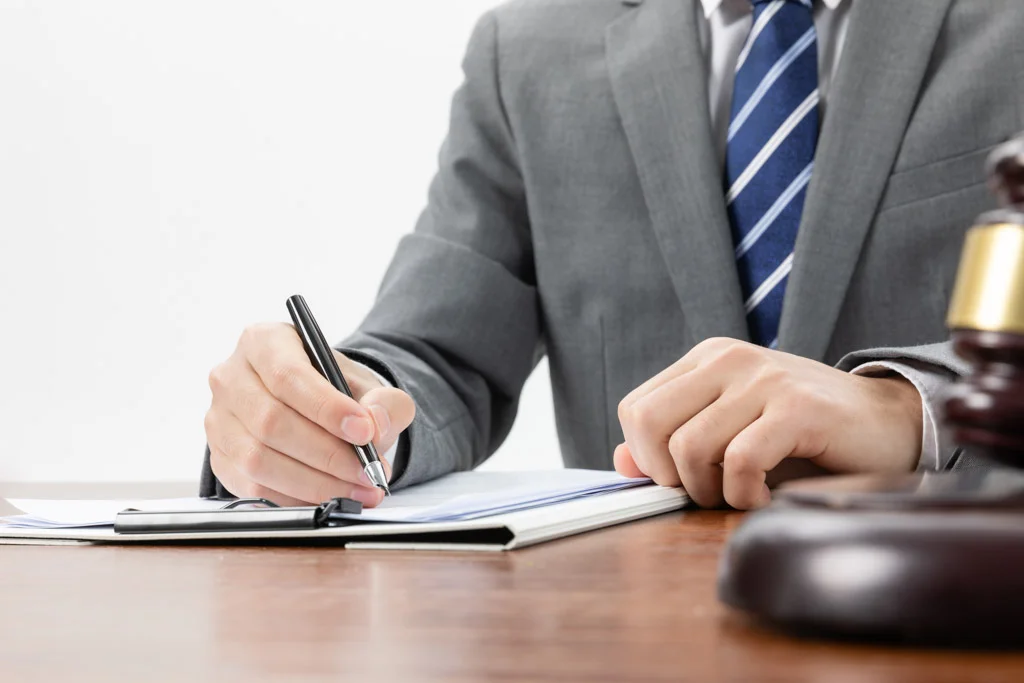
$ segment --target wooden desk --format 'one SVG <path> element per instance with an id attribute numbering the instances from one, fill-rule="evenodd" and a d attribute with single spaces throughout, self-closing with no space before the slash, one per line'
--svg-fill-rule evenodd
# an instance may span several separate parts
<path id="1" fill-rule="evenodd" d="M 215 681 L 222 683 L 265 681 L 663 681 L 754 681 L 850 683 L 1024 681 L 1024 655 L 905 651 L 866 646 L 794 641 L 754 627 L 721 606 L 715 598 L 717 559 L 726 535 L 742 518 L 735 514 L 695 512 L 674 514 L 506 554 L 435 554 L 279 548 L 178 548 L 0 547 L 0 681 Z"/>

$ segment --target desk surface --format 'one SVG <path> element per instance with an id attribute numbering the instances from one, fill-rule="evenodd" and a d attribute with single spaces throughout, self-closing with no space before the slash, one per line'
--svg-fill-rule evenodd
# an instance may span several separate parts
<path id="1" fill-rule="evenodd" d="M 726 535 L 742 518 L 736 514 L 698 512 L 670 515 L 501 555 L 353 551 L 300 548 L 176 548 L 0 547 L 0 681 L 215 681 L 222 683 L 269 681 L 659 681 L 663 680 L 861 683 L 1003 681 L 1024 681 L 1024 655 L 889 650 L 873 646 L 795 641 L 751 625 L 719 604 L 715 596 L 716 561 Z"/>

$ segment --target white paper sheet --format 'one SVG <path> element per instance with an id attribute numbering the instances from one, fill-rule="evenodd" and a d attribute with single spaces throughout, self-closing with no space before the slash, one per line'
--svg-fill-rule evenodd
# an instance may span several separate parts
<path id="1" fill-rule="evenodd" d="M 543 506 L 605 492 L 649 484 L 650 480 L 627 479 L 614 472 L 566 469 L 537 472 L 472 472 L 456 473 L 410 489 L 398 492 L 376 509 L 366 510 L 358 518 L 376 521 L 430 522 L 466 520 Z"/>
<path id="2" fill-rule="evenodd" d="M 650 479 L 626 479 L 613 472 L 585 470 L 553 470 L 536 472 L 468 472 L 449 475 L 431 482 L 397 492 L 376 509 L 368 509 L 350 518 L 366 521 L 422 522 L 460 521 L 535 508 L 606 492 L 650 484 Z M 0 524 L 25 528 L 74 528 L 112 525 L 117 513 L 128 508 L 151 511 L 181 511 L 211 509 L 225 506 L 226 502 L 192 498 L 186 499 L 95 501 L 62 501 L 14 499 L 7 501 L 27 514 L 0 519 Z"/>

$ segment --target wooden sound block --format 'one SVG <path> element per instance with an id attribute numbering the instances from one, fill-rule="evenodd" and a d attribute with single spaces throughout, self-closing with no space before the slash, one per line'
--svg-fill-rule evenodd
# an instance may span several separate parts
<path id="1" fill-rule="evenodd" d="M 864 639 L 912 644 L 963 647 L 1024 647 L 1024 501 L 1024 474 L 1006 469 L 915 475 L 897 479 L 842 477 L 800 481 L 777 492 L 777 502 L 749 516 L 729 540 L 720 565 L 719 596 L 722 601 L 770 625 L 802 635 Z"/>

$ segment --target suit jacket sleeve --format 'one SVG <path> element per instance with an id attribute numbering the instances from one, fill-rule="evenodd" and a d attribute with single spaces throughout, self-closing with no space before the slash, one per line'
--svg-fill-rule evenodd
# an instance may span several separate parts
<path id="1" fill-rule="evenodd" d="M 912 381 L 921 393 L 926 420 L 929 414 L 936 419 L 942 415 L 942 394 L 946 387 L 968 371 L 968 365 L 954 353 L 951 342 L 913 347 L 871 349 L 847 354 L 837 366 L 840 370 L 851 371 L 861 366 L 880 362 L 897 365 L 899 372 Z M 928 452 L 922 459 L 919 469 L 938 470 L 960 469 L 982 466 L 986 463 L 954 444 L 948 433 L 940 425 L 934 441 L 937 452 L 934 457 Z"/>

